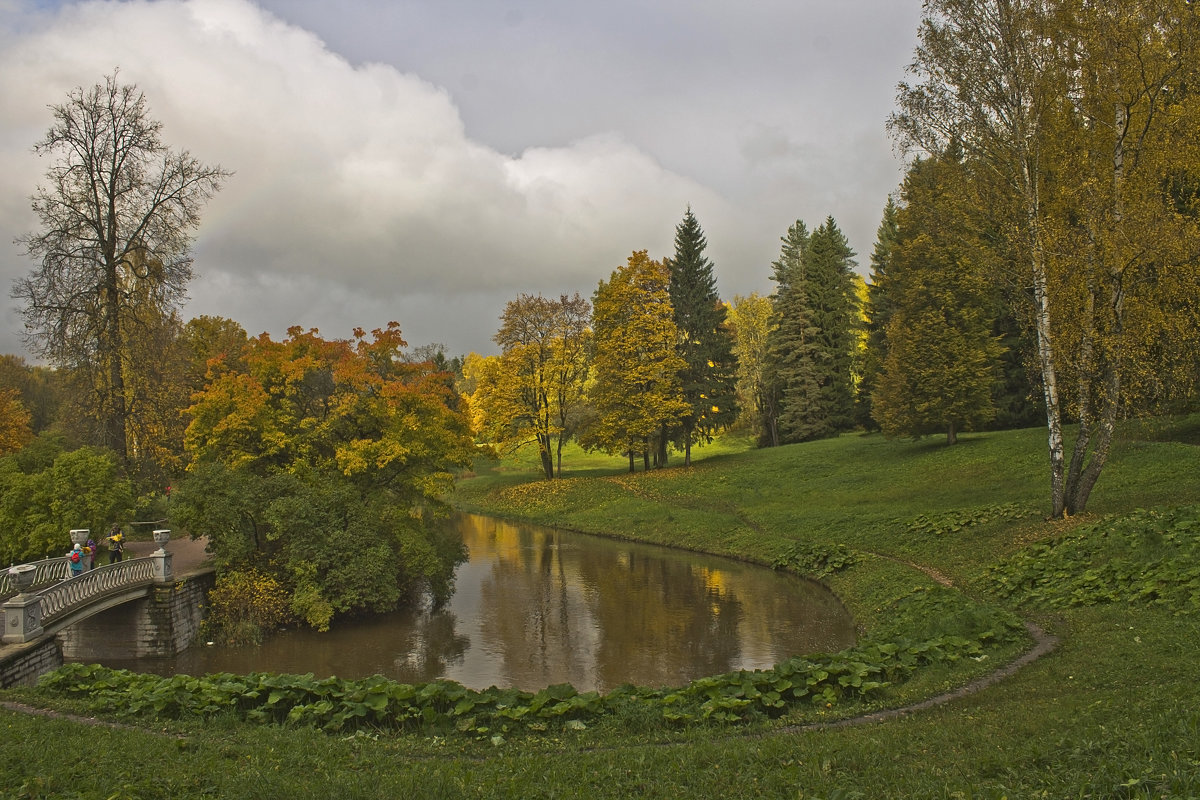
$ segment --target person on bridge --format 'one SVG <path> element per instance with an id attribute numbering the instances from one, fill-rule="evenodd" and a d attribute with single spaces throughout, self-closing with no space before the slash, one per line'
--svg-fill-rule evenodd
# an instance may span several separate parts
<path id="1" fill-rule="evenodd" d="M 83 559 L 84 555 L 80 544 L 75 544 L 72 550 L 68 554 L 68 561 L 70 569 L 70 578 L 79 577 L 83 571 Z"/>
<path id="2" fill-rule="evenodd" d="M 118 524 L 114 524 L 109 536 L 108 541 L 110 564 L 116 563 L 122 561 L 124 544 L 123 534 Z"/>

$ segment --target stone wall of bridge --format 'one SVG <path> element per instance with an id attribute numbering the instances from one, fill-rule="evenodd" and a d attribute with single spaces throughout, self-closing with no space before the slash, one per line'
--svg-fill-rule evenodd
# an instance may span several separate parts
<path id="1" fill-rule="evenodd" d="M 0 687 L 31 685 L 37 682 L 38 676 L 55 669 L 64 663 L 62 653 L 55 636 L 47 636 L 24 644 L 6 647 L 4 655 L 0 660 Z"/>
<path id="2" fill-rule="evenodd" d="M 57 633 L 64 658 L 77 661 L 148 657 L 170 657 L 187 648 L 197 637 L 206 612 L 208 591 L 214 585 L 214 573 L 210 571 L 193 574 L 185 579 L 152 587 L 145 597 L 106 610 Z"/>
<path id="3" fill-rule="evenodd" d="M 40 675 L 62 665 L 65 659 L 85 661 L 151 656 L 172 656 L 185 649 L 197 638 L 207 610 L 207 596 L 215 581 L 215 573 L 209 569 L 195 572 L 182 579 L 149 587 L 144 596 L 99 612 L 69 627 L 22 644 L 7 644 L 0 648 L 0 687 L 33 684 Z"/>

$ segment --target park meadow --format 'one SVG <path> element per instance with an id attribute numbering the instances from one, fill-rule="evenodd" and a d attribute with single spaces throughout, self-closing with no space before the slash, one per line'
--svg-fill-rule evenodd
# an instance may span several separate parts
<path id="1" fill-rule="evenodd" d="M 1182 798 L 1200 795 L 1198 626 L 1200 511 L 1194 504 L 1200 475 L 1200 419 L 1193 416 L 1124 424 L 1089 513 L 1066 519 L 1047 519 L 1042 429 L 966 435 L 954 448 L 933 440 L 899 441 L 861 434 L 761 451 L 732 436 L 696 451 L 694 464 L 629 475 L 621 460 L 575 454 L 575 470 L 552 482 L 540 477 L 537 461 L 480 462 L 451 498 L 461 508 L 604 535 L 643 540 L 818 572 L 854 613 L 863 641 L 964 633 L 1012 615 L 1055 641 L 1049 653 L 994 682 L 988 680 L 1035 645 L 1016 635 L 969 657 L 929 663 L 863 699 L 792 703 L 783 713 L 674 723 L 646 708 L 580 722 L 481 735 L 461 726 L 436 729 L 253 723 L 233 713 L 130 714 L 117 707 L 96 717 L 96 699 L 42 688 L 6 691 L 3 797 L 375 797 L 405 794 L 416 797 L 1111 797 Z M 952 698 L 948 694 L 974 683 L 980 688 Z"/>

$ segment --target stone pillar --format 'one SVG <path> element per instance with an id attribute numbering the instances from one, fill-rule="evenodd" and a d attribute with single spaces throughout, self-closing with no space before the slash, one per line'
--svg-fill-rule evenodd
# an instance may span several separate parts
<path id="1" fill-rule="evenodd" d="M 21 592 L 3 604 L 5 624 L 2 640 L 5 643 L 19 643 L 29 641 L 42 633 L 40 596 L 26 592 L 31 587 L 36 574 L 36 565 L 20 565 L 9 569 L 13 584 Z"/>
<path id="2" fill-rule="evenodd" d="M 170 530 L 159 530 L 153 531 L 153 538 L 159 546 L 157 550 L 151 553 L 152 563 L 152 574 L 155 581 L 159 583 L 173 582 L 172 561 L 172 554 L 164 550 L 170 538 Z"/>

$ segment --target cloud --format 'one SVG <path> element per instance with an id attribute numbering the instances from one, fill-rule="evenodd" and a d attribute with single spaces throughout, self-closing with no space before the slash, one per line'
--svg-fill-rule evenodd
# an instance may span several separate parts
<path id="1" fill-rule="evenodd" d="M 686 204 L 702 207 L 705 226 L 736 228 L 738 212 L 712 190 L 665 167 L 617 133 L 599 131 L 560 147 L 530 147 L 510 156 L 468 138 L 459 111 L 446 91 L 419 77 L 380 63 L 351 64 L 308 31 L 289 25 L 246 0 L 135 0 L 72 4 L 49 16 L 24 15 L 0 34 L 0 169 L 7 176 L 0 194 L 0 238 L 7 242 L 36 226 L 27 201 L 46 166 L 29 151 L 51 122 L 46 105 L 59 102 L 73 86 L 89 86 L 119 66 L 121 79 L 142 89 L 169 145 L 235 172 L 205 211 L 196 246 L 196 275 L 187 312 L 232 316 L 253 332 L 266 329 L 277 335 L 289 324 L 320 327 L 327 336 L 347 336 L 353 326 L 376 327 L 396 317 L 412 341 L 445 340 L 454 350 L 485 349 L 504 299 L 522 292 L 589 291 L 636 248 L 664 256 Z M 0 275 L 8 285 L 34 266 L 13 246 L 0 251 Z M 17 352 L 15 321 L 0 327 L 0 352 Z M 416 338 L 404 316 L 391 311 L 406 311 L 420 322 Z"/>

